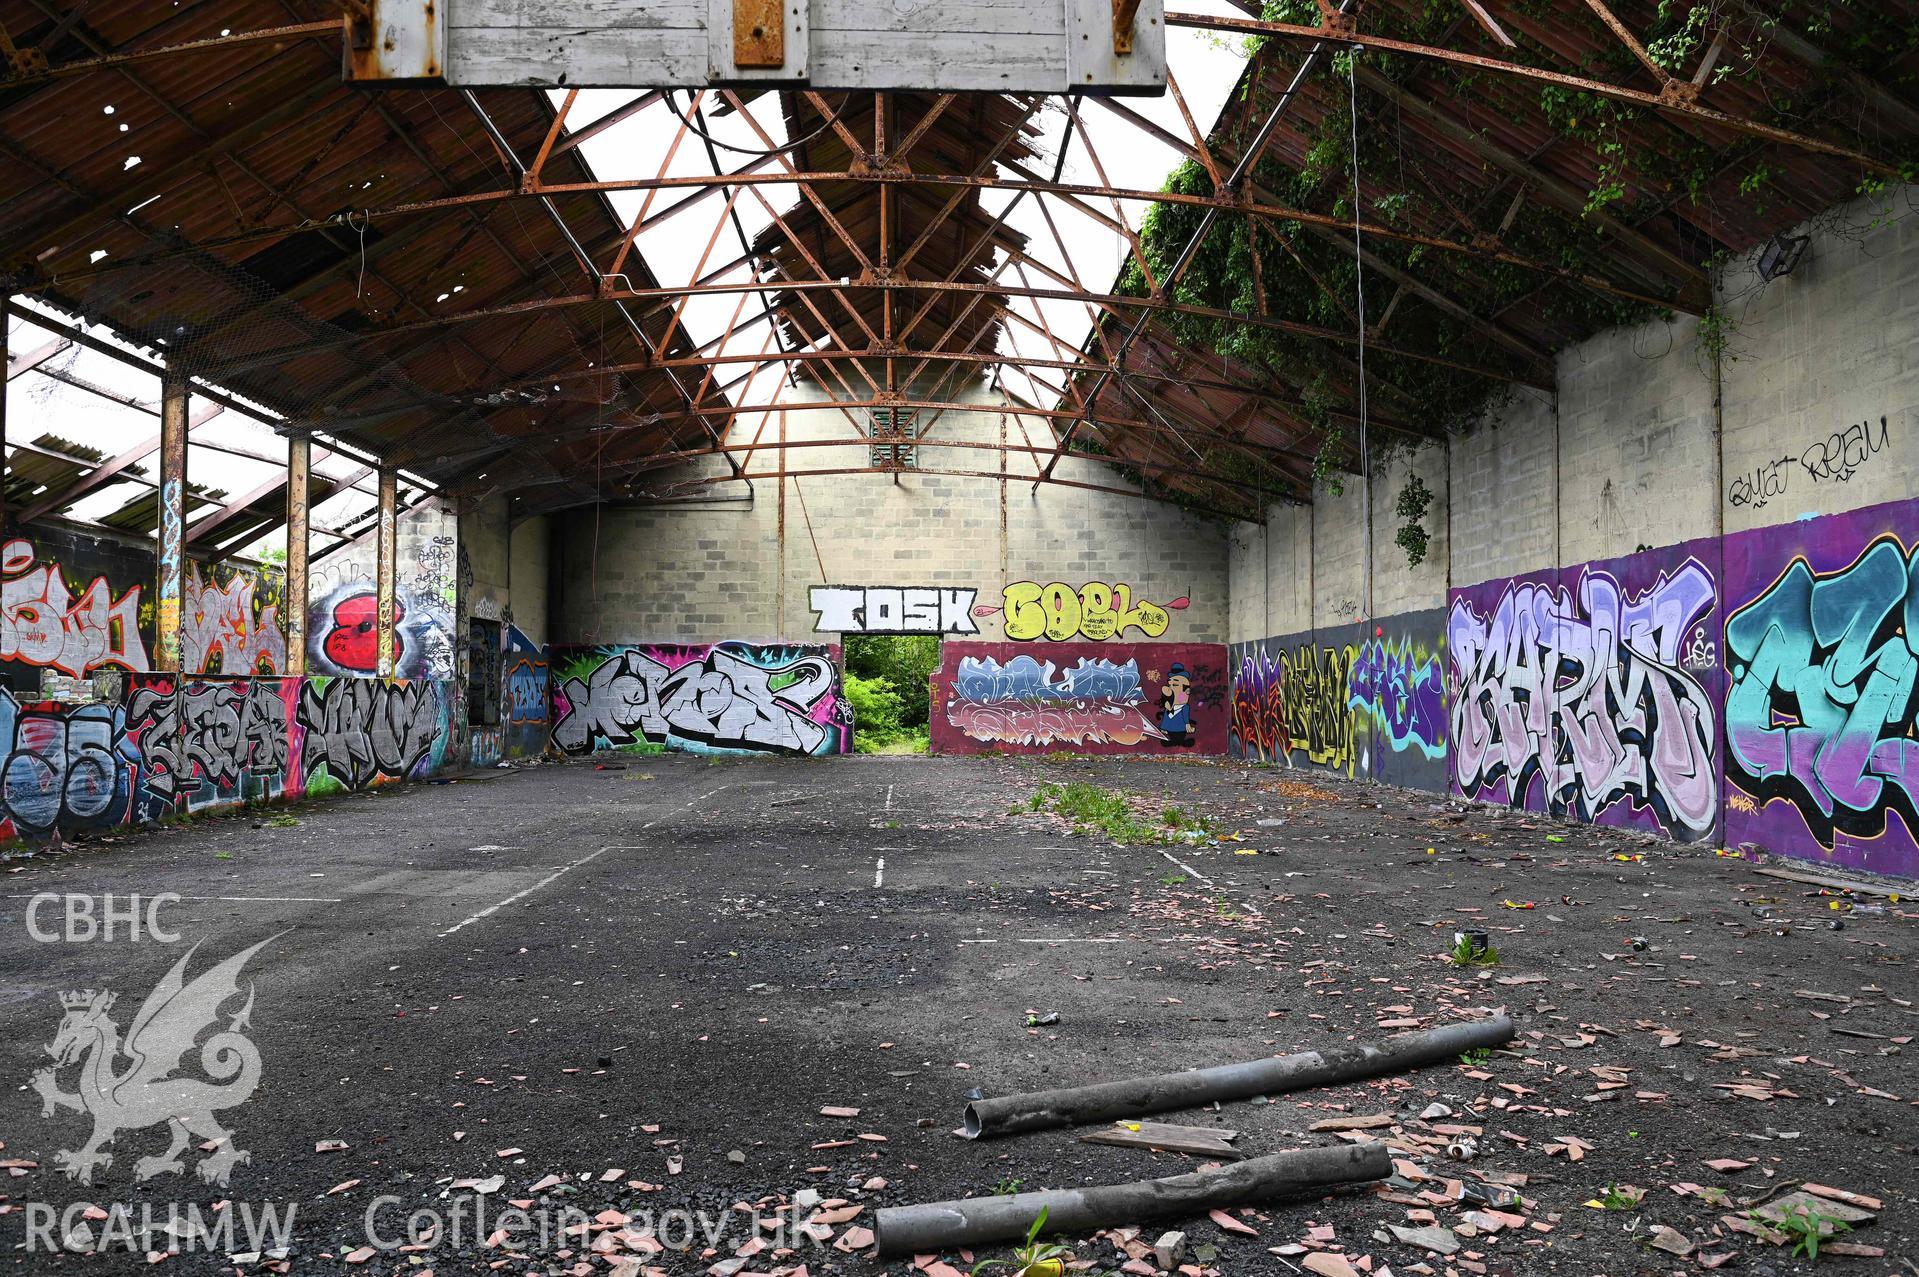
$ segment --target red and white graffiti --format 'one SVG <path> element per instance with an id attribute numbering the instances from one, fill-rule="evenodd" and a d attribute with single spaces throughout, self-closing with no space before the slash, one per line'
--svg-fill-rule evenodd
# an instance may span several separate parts
<path id="1" fill-rule="evenodd" d="M 138 673 L 149 669 L 149 660 L 139 629 L 140 586 L 134 585 L 116 599 L 106 578 L 97 576 L 78 598 L 74 598 L 57 563 L 38 559 L 31 541 L 17 537 L 0 548 L 0 658 L 53 668 L 77 678 L 103 667 L 114 666 Z"/>
<path id="2" fill-rule="evenodd" d="M 280 630 L 276 605 L 266 604 L 254 610 L 254 579 L 238 574 L 224 587 L 210 576 L 204 582 L 195 570 L 189 569 L 182 620 L 183 658 L 186 668 L 192 672 L 234 675 L 270 674 L 279 672 L 286 664 L 285 640 Z"/>

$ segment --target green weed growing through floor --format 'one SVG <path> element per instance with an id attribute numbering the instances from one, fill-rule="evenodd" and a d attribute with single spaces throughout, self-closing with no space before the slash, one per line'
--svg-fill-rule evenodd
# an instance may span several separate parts
<path id="1" fill-rule="evenodd" d="M 1020 1191 L 1023 1184 L 1023 1179 L 1016 1177 L 1007 1177 L 996 1183 L 992 1191 L 994 1195 L 1007 1196 L 1015 1195 Z"/>
<path id="2" fill-rule="evenodd" d="M 1640 1204 L 1645 1191 L 1632 1185 L 1624 1185 L 1608 1183 L 1595 1200 L 1607 1211 L 1627 1211 L 1636 1209 Z"/>
<path id="3" fill-rule="evenodd" d="M 1793 1244 L 1793 1255 L 1817 1262 L 1820 1245 L 1827 1231 L 1834 1234 L 1850 1231 L 1851 1226 L 1835 1217 L 1825 1215 L 1810 1206 L 1803 1205 L 1778 1219 L 1768 1219 L 1756 1211 L 1748 1212 L 1748 1218 L 1760 1224 L 1784 1233 Z"/>
<path id="4" fill-rule="evenodd" d="M 1183 885 L 1187 880 L 1186 875 L 1178 873 L 1167 873 L 1161 877 L 1162 884 L 1168 886 L 1176 886 Z"/>
<path id="5" fill-rule="evenodd" d="M 1457 940 L 1449 956 L 1452 963 L 1457 966 L 1468 966 L 1479 965 L 1484 966 L 1497 965 L 1500 960 L 1496 947 L 1488 943 L 1482 947 L 1475 944 L 1470 936 L 1461 935 Z"/>
<path id="6" fill-rule="evenodd" d="M 1060 1277 L 1064 1270 L 1065 1261 L 1072 1253 L 1070 1247 L 1056 1243 L 1041 1243 L 1038 1239 L 1049 1215 L 1049 1208 L 1042 1207 L 1026 1234 L 1025 1242 L 1014 1248 L 1012 1260 L 983 1260 L 970 1270 L 974 1277 L 990 1268 L 1007 1268 L 1017 1277 Z"/>
<path id="7" fill-rule="evenodd" d="M 1081 782 L 1042 784 L 1023 808 L 1014 808 L 1014 813 L 1052 811 L 1072 821 L 1076 835 L 1101 834 L 1119 844 L 1187 842 L 1213 834 L 1212 827 L 1205 817 L 1188 813 L 1173 805 L 1163 809 L 1158 826 L 1137 817 L 1124 793 Z"/>
<path id="8" fill-rule="evenodd" d="M 290 814 L 283 813 L 274 816 L 266 822 L 269 826 L 277 828 L 285 828 L 296 827 L 301 823 L 298 818 Z"/>
<path id="9" fill-rule="evenodd" d="M 1464 1065 L 1477 1065 L 1485 1062 L 1491 1058 L 1491 1048 L 1481 1047 L 1475 1047 L 1461 1053 L 1458 1058 L 1458 1062 Z"/>

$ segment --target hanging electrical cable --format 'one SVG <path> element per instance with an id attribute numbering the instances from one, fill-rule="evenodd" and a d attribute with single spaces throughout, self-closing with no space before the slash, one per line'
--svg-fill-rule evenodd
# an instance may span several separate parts
<path id="1" fill-rule="evenodd" d="M 674 101 L 673 90 L 666 90 L 661 97 L 668 108 L 690 132 L 713 147 L 751 158 L 762 159 L 786 152 L 808 143 L 820 136 L 839 122 L 852 96 L 850 91 L 844 95 L 841 102 L 820 126 L 799 138 L 790 140 L 777 147 L 769 149 L 743 148 L 720 140 L 694 124 Z"/>
<path id="2" fill-rule="evenodd" d="M 1348 53 L 1349 96 L 1357 325 L 1358 407 L 1358 441 L 1364 533 L 1363 567 L 1364 573 L 1362 610 L 1365 622 L 1370 628 L 1373 612 L 1373 594 L 1374 544 L 1371 493 L 1371 472 L 1368 435 L 1368 403 L 1365 365 L 1366 347 L 1366 312 L 1363 283 L 1362 215 L 1357 124 L 1356 64 L 1363 51 L 1361 45 L 1353 45 Z"/>

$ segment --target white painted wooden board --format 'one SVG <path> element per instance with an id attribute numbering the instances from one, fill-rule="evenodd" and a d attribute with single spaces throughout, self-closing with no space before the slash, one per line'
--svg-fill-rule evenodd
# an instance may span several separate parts
<path id="1" fill-rule="evenodd" d="M 1159 94 L 1165 86 L 1164 0 L 1140 0 L 1132 54 L 1113 54 L 1111 0 L 784 0 L 786 65 L 777 69 L 739 69 L 732 64 L 732 0 L 373 0 L 376 30 L 415 21 L 426 4 L 435 3 L 445 22 L 444 83 L 461 86 L 663 87 L 762 82 L 805 84 L 820 89 L 905 89 L 1006 92 Z M 349 69 L 363 80 L 431 78 L 401 50 L 378 67 Z"/>

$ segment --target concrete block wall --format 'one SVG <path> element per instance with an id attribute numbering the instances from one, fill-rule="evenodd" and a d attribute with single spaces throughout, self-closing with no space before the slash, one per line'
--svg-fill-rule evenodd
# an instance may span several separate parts
<path id="1" fill-rule="evenodd" d="M 737 422 L 734 436 L 763 442 L 746 467 L 757 479 L 751 497 L 734 481 L 683 491 L 719 499 L 643 509 L 591 508 L 556 517 L 552 543 L 558 597 L 551 601 L 555 641 L 568 644 L 806 638 L 814 633 L 809 588 L 821 584 L 969 587 L 977 590 L 979 604 L 998 607 L 1010 581 L 1126 584 L 1135 598 L 1163 604 L 1185 597 L 1162 641 L 1223 642 L 1228 628 L 1228 529 L 1148 498 L 1055 484 L 1032 489 L 1030 453 L 998 453 L 1000 441 L 1042 447 L 1052 435 L 1043 422 L 1023 419 L 980 384 L 955 393 L 973 407 L 946 412 L 932 434 L 978 447 L 921 447 L 918 466 L 892 481 L 870 473 L 778 478 L 779 471 L 866 467 L 867 446 L 793 446 L 847 437 L 853 428 L 816 387 L 801 388 L 785 410 Z M 1128 481 L 1099 462 L 1073 458 L 1057 468 L 1060 479 L 1122 489 Z M 672 493 L 675 481 L 723 473 L 723 462 L 706 459 L 663 476 L 657 490 Z M 979 618 L 982 640 L 1003 637 L 999 616 Z"/>
<path id="2" fill-rule="evenodd" d="M 1835 209 L 1796 230 L 1812 242 L 1792 275 L 1760 281 L 1756 249 L 1715 272 L 1716 323 L 1680 316 L 1607 331 L 1556 355 L 1556 392 L 1516 389 L 1488 405 L 1478 426 L 1383 468 L 1373 484 L 1374 554 L 1371 611 L 1383 650 L 1345 636 L 1340 608 L 1364 534 L 1350 479 L 1344 497 L 1321 492 L 1312 511 L 1274 507 L 1264 526 L 1237 526 L 1229 540 L 1233 659 L 1258 681 L 1259 699 L 1235 697 L 1261 758 L 1286 736 L 1300 753 L 1298 725 L 1272 721 L 1286 680 L 1325 673 L 1290 668 L 1276 640 L 1310 636 L 1374 703 L 1376 739 L 1400 738 L 1454 753 L 1452 772 L 1472 771 L 1471 796 L 1685 838 L 1735 842 L 1837 865 L 1919 875 L 1919 843 L 1896 802 L 1877 800 L 1861 811 L 1792 761 L 1822 746 L 1802 739 L 1786 754 L 1775 738 L 1847 724 L 1846 750 L 1893 758 L 1908 743 L 1913 705 L 1893 705 L 1882 722 L 1863 727 L 1851 710 L 1861 670 L 1829 661 L 1785 591 L 1792 573 L 1810 574 L 1835 607 L 1919 607 L 1919 593 L 1880 599 L 1890 571 L 1856 571 L 1868 550 L 1910 561 L 1919 542 L 1919 443 L 1913 439 L 1919 387 L 1919 220 L 1911 186 Z M 1422 473 L 1437 497 L 1426 521 L 1435 559 L 1412 570 L 1394 543 L 1394 500 L 1408 468 Z M 1441 654 L 1449 732 L 1442 743 L 1378 708 L 1414 704 L 1405 676 L 1427 669 L 1425 652 Z M 1571 669 L 1617 677 L 1625 689 L 1657 687 L 1657 713 L 1592 695 L 1605 678 L 1571 678 Z M 1760 615 L 1776 620 L 1792 670 L 1756 660 Z M 1519 659 L 1530 629 L 1506 629 L 1522 612 L 1540 619 L 1539 652 Z M 1519 793 L 1499 760 L 1538 760 Z M 1796 728 L 1773 721 L 1779 698 L 1800 701 Z M 1295 606 L 1301 576 L 1310 582 L 1311 612 Z M 1558 670 L 1555 684 L 1527 684 L 1546 667 Z M 1642 725 L 1660 723 L 1657 749 Z"/>

